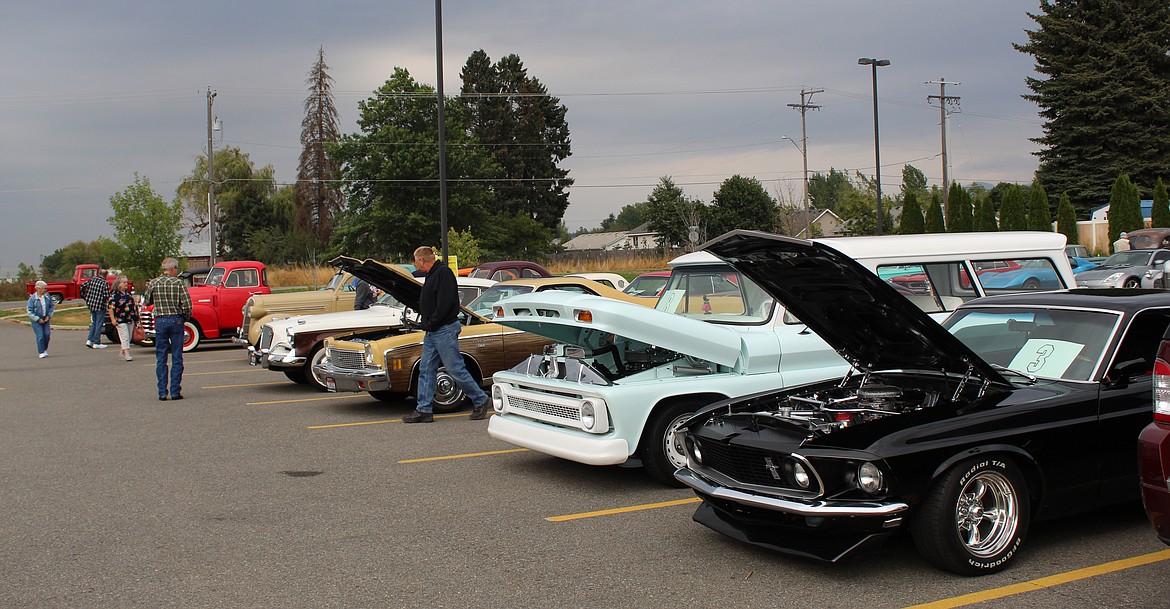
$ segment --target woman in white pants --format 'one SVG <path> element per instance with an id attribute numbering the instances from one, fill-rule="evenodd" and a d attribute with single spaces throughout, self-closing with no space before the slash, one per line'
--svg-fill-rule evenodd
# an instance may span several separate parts
<path id="1" fill-rule="evenodd" d="M 114 282 L 109 304 L 109 316 L 115 325 L 120 339 L 120 358 L 126 361 L 133 361 L 129 351 L 131 338 L 134 326 L 137 322 L 138 316 L 137 306 L 132 295 L 129 290 L 129 282 L 125 276 L 118 276 Z"/>

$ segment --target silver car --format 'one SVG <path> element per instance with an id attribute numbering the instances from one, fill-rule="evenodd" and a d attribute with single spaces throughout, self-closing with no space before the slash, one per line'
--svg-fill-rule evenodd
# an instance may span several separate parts
<path id="1" fill-rule="evenodd" d="M 1165 262 L 1170 261 L 1170 250 L 1162 249 L 1120 251 L 1108 257 L 1099 267 L 1076 274 L 1076 282 L 1079 287 L 1096 288 L 1110 288 L 1119 287 L 1132 288 L 1141 287 L 1143 278 L 1151 271 L 1161 271 Z"/>

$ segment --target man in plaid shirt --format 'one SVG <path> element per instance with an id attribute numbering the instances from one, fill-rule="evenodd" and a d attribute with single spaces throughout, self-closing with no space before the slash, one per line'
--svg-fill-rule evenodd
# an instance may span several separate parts
<path id="1" fill-rule="evenodd" d="M 185 322 L 191 316 L 192 304 L 185 283 L 177 278 L 178 264 L 174 258 L 165 258 L 162 262 L 163 275 L 150 281 L 143 297 L 143 305 L 154 305 L 156 361 L 156 373 L 159 400 L 182 400 L 181 381 L 183 370 L 183 339 Z M 169 374 L 167 360 L 168 353 L 172 359 Z"/>
<path id="2" fill-rule="evenodd" d="M 108 347 L 100 342 L 105 323 L 106 311 L 111 293 L 109 284 L 106 280 L 106 269 L 99 269 L 96 275 L 82 285 L 80 291 L 91 314 L 91 324 L 86 342 L 87 348 L 102 349 Z"/>

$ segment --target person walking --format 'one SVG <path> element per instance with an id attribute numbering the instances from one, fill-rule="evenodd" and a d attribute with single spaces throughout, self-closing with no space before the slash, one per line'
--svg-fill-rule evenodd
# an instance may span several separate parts
<path id="1" fill-rule="evenodd" d="M 438 264 L 432 247 L 422 246 L 414 251 L 414 262 L 417 268 L 426 273 L 420 296 L 419 310 L 421 327 L 425 331 L 418 384 L 416 410 L 402 417 L 404 423 L 433 423 L 433 402 L 440 363 L 474 404 L 470 419 L 478 421 L 487 417 L 489 398 L 467 370 L 460 351 L 458 338 L 462 325 L 458 317 L 460 306 L 457 284 L 453 272 L 444 264 Z"/>
<path id="2" fill-rule="evenodd" d="M 133 329 L 138 321 L 138 308 L 129 290 L 129 282 L 126 276 L 118 276 L 114 281 L 112 293 L 110 297 L 108 315 L 116 327 L 120 341 L 120 349 L 119 358 L 128 361 L 133 361 L 129 351 Z"/>
<path id="3" fill-rule="evenodd" d="M 184 399 L 181 393 L 181 383 L 183 371 L 183 337 L 185 321 L 191 316 L 192 304 L 184 282 L 178 278 L 178 264 L 176 259 L 167 257 L 161 263 L 162 275 L 150 281 L 143 295 L 143 305 L 154 305 L 157 389 L 159 401 L 178 400 Z M 169 354 L 170 360 L 169 378 L 167 359 Z"/>
<path id="4" fill-rule="evenodd" d="M 50 321 L 55 309 L 55 304 L 51 296 L 47 294 L 47 283 L 39 280 L 35 284 L 35 293 L 28 298 L 27 310 L 34 334 L 39 358 L 48 357 L 47 348 L 49 343 L 51 330 Z"/>
<path id="5" fill-rule="evenodd" d="M 91 325 L 87 336 L 86 347 L 96 349 L 105 349 L 106 345 L 100 343 L 105 323 L 108 304 L 111 293 L 110 286 L 106 279 L 106 269 L 99 269 L 98 273 L 81 286 L 80 292 L 87 305 L 91 315 Z"/>

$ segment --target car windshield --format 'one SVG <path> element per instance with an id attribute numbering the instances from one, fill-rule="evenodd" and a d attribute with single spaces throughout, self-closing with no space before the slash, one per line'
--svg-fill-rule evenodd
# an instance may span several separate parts
<path id="1" fill-rule="evenodd" d="M 1119 314 L 1109 312 L 1029 307 L 988 307 L 957 310 L 942 325 L 986 362 L 1034 377 L 1082 381 L 1090 380 L 1119 321 Z"/>
<path id="2" fill-rule="evenodd" d="M 381 305 L 393 308 L 405 308 L 405 306 L 390 294 L 385 293 L 373 304 Z"/>
<path id="3" fill-rule="evenodd" d="M 655 308 L 661 311 L 716 323 L 741 324 L 760 324 L 770 319 L 776 301 L 749 279 L 729 267 L 675 268 Z"/>
<path id="4" fill-rule="evenodd" d="M 1120 267 L 1139 266 L 1147 266 L 1153 253 L 1152 251 L 1144 251 L 1130 250 L 1116 253 L 1108 257 L 1100 266 Z"/>
<path id="5" fill-rule="evenodd" d="M 222 284 L 225 273 L 225 269 L 221 267 L 213 267 L 203 282 L 206 285 L 216 286 Z"/>
<path id="6" fill-rule="evenodd" d="M 469 304 L 467 308 L 473 312 L 483 317 L 491 317 L 493 314 L 493 306 L 500 301 L 515 295 L 520 294 L 528 293 L 533 291 L 533 287 L 529 285 L 494 285 Z"/>
<path id="7" fill-rule="evenodd" d="M 639 276 L 634 279 L 623 291 L 628 294 L 647 297 L 657 296 L 658 294 L 666 284 L 669 278 L 668 276 Z"/>

